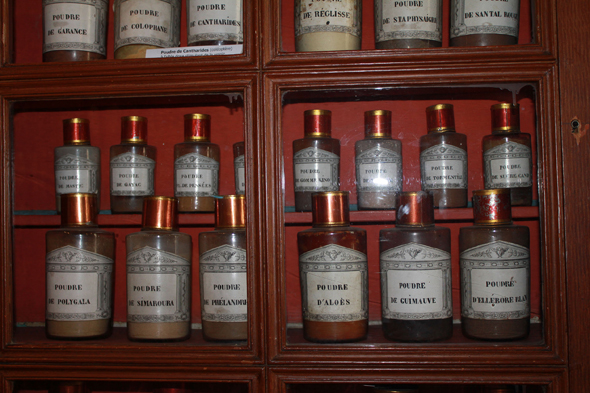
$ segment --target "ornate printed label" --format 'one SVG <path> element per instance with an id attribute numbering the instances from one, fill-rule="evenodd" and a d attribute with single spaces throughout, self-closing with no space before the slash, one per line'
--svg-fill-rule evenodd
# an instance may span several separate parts
<path id="1" fill-rule="evenodd" d="M 440 144 L 431 147 L 423 151 L 420 156 L 422 189 L 425 191 L 435 189 L 466 189 L 468 176 L 467 155 L 466 151 L 453 145 L 445 144 Z"/>
<path id="2" fill-rule="evenodd" d="M 163 251 L 150 247 L 144 247 L 127 255 L 127 306 L 128 322 L 171 322 L 188 321 L 190 317 L 191 286 L 190 277 L 190 261 L 175 254 Z"/>
<path id="3" fill-rule="evenodd" d="M 497 146 L 484 152 L 484 176 L 486 189 L 497 188 L 509 188 L 528 187 L 532 186 L 532 156 L 531 149 L 525 145 L 511 141 Z"/>
<path id="4" fill-rule="evenodd" d="M 376 43 L 396 39 L 421 39 L 442 42 L 442 0 L 423 0 L 401 1 L 375 0 Z"/>
<path id="5" fill-rule="evenodd" d="M 245 175 L 245 157 L 246 156 L 242 155 L 237 157 L 234 161 L 234 166 L 235 184 L 236 194 L 239 195 L 245 194 L 245 182 L 246 184 Z"/>
<path id="6" fill-rule="evenodd" d="M 180 6 L 181 6 L 180 0 L 118 0 L 115 4 L 115 28 L 115 50 L 123 46 L 133 44 L 153 45 L 160 47 L 174 47 L 178 45 L 179 41 Z"/>
<path id="7" fill-rule="evenodd" d="M 200 274 L 202 319 L 206 321 L 223 322 L 247 322 L 247 275 L 246 250 L 228 245 L 223 245 L 203 253 L 200 257 Z"/>
<path id="8" fill-rule="evenodd" d="M 367 277 L 368 267 L 366 254 L 358 251 L 337 245 L 330 244 L 304 253 L 299 257 L 300 267 L 300 275 L 302 287 L 302 297 L 303 319 L 312 321 L 347 322 L 368 319 L 368 281 Z"/>
<path id="9" fill-rule="evenodd" d="M 110 163 L 111 173 L 111 195 L 118 196 L 148 196 L 154 194 L 154 177 L 155 161 L 142 155 L 134 154 L 129 152 L 117 156 L 111 159 Z"/>
<path id="10" fill-rule="evenodd" d="M 347 33 L 357 37 L 361 37 L 361 23 L 360 19 L 361 15 L 362 4 L 360 0 L 295 0 L 295 37 L 308 33 L 321 32 L 328 32 Z"/>
<path id="11" fill-rule="evenodd" d="M 200 41 L 230 41 L 243 42 L 242 17 L 242 0 L 189 0 L 187 4 L 188 35 L 188 40 L 189 44 L 196 43 Z"/>
<path id="12" fill-rule="evenodd" d="M 298 151 L 294 156 L 294 172 L 295 192 L 315 191 L 319 192 L 326 191 L 339 191 L 339 167 L 340 157 L 333 153 L 320 149 L 311 147 Z"/>
<path id="13" fill-rule="evenodd" d="M 529 249 L 519 245 L 503 241 L 496 241 L 474 247 L 462 252 L 460 256 L 462 293 L 462 315 L 469 318 L 495 320 L 501 320 L 525 318 L 530 315 L 530 264 Z"/>
<path id="14" fill-rule="evenodd" d="M 514 37 L 518 37 L 519 14 L 519 0 L 472 1 L 466 0 L 453 0 L 451 7 L 451 22 L 450 37 L 453 38 L 467 35 L 478 34 L 496 34 L 509 35 Z"/>
<path id="15" fill-rule="evenodd" d="M 406 320 L 420 320 L 448 318 L 452 316 L 452 289 L 451 266 L 451 255 L 447 251 L 411 242 L 385 251 L 380 254 L 381 276 L 382 296 L 382 312 L 384 318 Z"/>
<path id="16" fill-rule="evenodd" d="M 58 195 L 72 193 L 98 193 L 97 177 L 99 168 L 99 163 L 94 162 L 78 156 L 68 154 L 55 161 L 55 172 L 56 192 Z"/>
<path id="17" fill-rule="evenodd" d="M 43 53 L 59 50 L 79 50 L 97 53 L 102 55 L 106 55 L 106 34 L 105 29 L 106 25 L 108 1 L 102 0 L 43 0 L 43 9 L 44 15 L 43 22 L 44 38 Z"/>
<path id="18" fill-rule="evenodd" d="M 402 190 L 403 183 L 402 168 L 402 159 L 400 154 L 394 151 L 378 146 L 363 152 L 356 157 L 356 170 L 357 192 L 397 192 Z"/>
<path id="19" fill-rule="evenodd" d="M 47 320 L 66 321 L 83 321 L 105 319 L 110 319 L 112 312 L 111 300 L 113 260 L 103 255 L 91 252 L 70 246 L 65 246 L 47 253 L 46 258 L 46 316 Z"/>
<path id="20" fill-rule="evenodd" d="M 188 196 L 193 197 L 210 196 L 214 196 L 218 195 L 219 179 L 219 163 L 212 158 L 195 153 L 191 153 L 182 156 L 175 160 L 175 170 L 174 174 L 175 180 L 175 196 L 178 197 Z"/>

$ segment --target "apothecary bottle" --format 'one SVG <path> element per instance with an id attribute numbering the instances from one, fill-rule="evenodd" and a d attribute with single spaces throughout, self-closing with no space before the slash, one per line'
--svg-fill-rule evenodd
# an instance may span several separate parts
<path id="1" fill-rule="evenodd" d="M 246 234 L 246 212 L 244 195 L 229 195 L 216 199 L 215 230 L 210 232 L 202 232 L 199 236 L 199 254 L 201 301 L 201 314 L 203 336 L 206 340 L 219 341 L 232 341 L 247 340 L 248 334 L 247 312 L 248 308 Z"/>
<path id="2" fill-rule="evenodd" d="M 75 193 L 87 193 L 97 195 L 96 209 L 100 209 L 100 148 L 90 146 L 89 120 L 81 118 L 72 118 L 63 120 L 63 136 L 64 146 L 56 147 L 54 151 L 54 162 L 56 197 L 56 209 L 59 214 L 61 211 L 61 196 L 64 194 Z"/>
<path id="3" fill-rule="evenodd" d="M 241 44 L 243 41 L 243 7 L 242 0 L 186 0 L 187 18 L 188 46 L 195 46 L 220 45 L 230 45 Z"/>
<path id="4" fill-rule="evenodd" d="M 402 158 L 402 146 L 400 141 L 391 137 L 391 111 L 384 110 L 365 111 L 365 139 L 355 142 L 355 153 L 357 203 L 359 209 L 394 209 L 396 205 L 396 194 L 402 191 L 403 183 Z"/>
<path id="5" fill-rule="evenodd" d="M 220 149 L 218 145 L 210 142 L 210 116 L 206 114 L 195 114 L 184 115 L 184 142 L 176 145 L 174 149 L 174 182 L 175 186 L 174 191 L 175 195 L 178 199 L 179 212 L 213 212 L 215 208 L 215 196 L 218 195 L 219 183 Z"/>
<path id="6" fill-rule="evenodd" d="M 312 211 L 312 194 L 318 192 L 339 191 L 340 140 L 331 138 L 331 111 L 325 110 L 306 110 L 304 114 L 304 138 L 293 141 L 293 158 L 295 201 L 295 211 Z"/>
<path id="7" fill-rule="evenodd" d="M 481 390 L 482 393 L 512 393 L 516 392 L 514 386 L 510 385 L 487 385 L 489 386 L 484 386 Z"/>
<path id="8" fill-rule="evenodd" d="M 450 46 L 485 46 L 518 44 L 520 0 L 489 1 L 470 0 L 451 0 Z"/>
<path id="9" fill-rule="evenodd" d="M 90 390 L 87 385 L 84 381 L 61 381 L 57 382 L 53 382 L 49 387 L 48 393 L 90 393 Z"/>
<path id="10" fill-rule="evenodd" d="M 235 191 L 237 195 L 241 195 L 245 194 L 246 187 L 245 168 L 245 142 L 238 142 L 233 145 L 234 163 L 234 171 L 235 187 Z"/>
<path id="11" fill-rule="evenodd" d="M 46 232 L 46 332 L 48 337 L 59 339 L 85 339 L 105 337 L 110 334 L 112 327 L 114 261 L 115 255 L 115 233 L 100 230 L 96 224 L 97 199 L 95 194 L 77 194 L 63 194 L 61 200 L 61 228 Z"/>
<path id="12" fill-rule="evenodd" d="M 108 0 L 98 0 L 94 1 L 78 0 L 63 1 L 55 0 L 43 0 L 43 62 L 68 61 L 85 61 L 102 59 L 106 58 L 106 29 L 108 17 Z"/>
<path id="13" fill-rule="evenodd" d="M 442 47 L 442 0 L 395 1 L 387 0 L 374 0 L 375 12 L 375 49 L 420 48 Z"/>
<path id="14" fill-rule="evenodd" d="M 396 341 L 425 342 L 447 339 L 452 336 L 452 289 L 450 228 L 435 226 L 434 219 L 433 199 L 431 193 L 419 192 L 404 192 L 398 195 L 398 205 L 395 228 L 380 230 L 380 257 L 383 331 L 386 338 Z"/>
<path id="15" fill-rule="evenodd" d="M 523 338 L 528 335 L 530 322 L 530 266 L 529 227 L 513 225 L 511 218 L 510 193 L 507 189 L 473 191 L 474 226 L 460 228 L 460 259 L 462 328 L 464 335 L 471 338 L 487 340 L 509 340 Z"/>
<path id="16" fill-rule="evenodd" d="M 127 268 L 127 326 L 128 336 L 131 340 L 148 341 L 177 341 L 186 339 L 190 336 L 191 316 L 191 274 L 192 240 L 190 235 L 178 231 L 177 202 L 175 198 L 159 196 L 145 197 L 141 231 L 126 236 Z"/>
<path id="17" fill-rule="evenodd" d="M 379 393 L 419 393 L 419 389 L 418 386 L 412 385 L 375 385 L 372 390 L 372 392 Z"/>
<path id="18" fill-rule="evenodd" d="M 350 227 L 348 191 L 314 193 L 313 197 L 313 228 L 299 232 L 297 236 L 303 317 L 303 332 L 306 339 L 313 342 L 334 343 L 359 341 L 366 337 L 368 330 L 368 274 L 366 230 L 358 228 Z"/>
<path id="19" fill-rule="evenodd" d="M 361 42 L 362 0 L 327 1 L 319 0 L 306 1 L 302 0 L 295 0 L 295 17 L 294 21 L 295 27 L 295 47 L 297 52 L 309 51 L 361 50 Z"/>
<path id="20" fill-rule="evenodd" d="M 114 6 L 115 36 L 115 59 L 146 58 L 146 50 L 179 46 L 181 0 L 115 0 Z"/>
<path id="21" fill-rule="evenodd" d="M 449 104 L 438 104 L 426 108 L 428 134 L 420 137 L 420 151 L 421 183 L 423 191 L 431 191 L 434 198 L 434 206 L 441 208 L 454 208 L 467 206 L 468 168 L 466 135 L 456 132 L 453 106 Z"/>
<path id="22" fill-rule="evenodd" d="M 154 195 L 154 176 L 156 161 L 156 148 L 147 144 L 147 118 L 139 116 L 129 116 L 121 118 L 121 144 L 112 146 L 110 150 L 110 194 L 111 212 L 116 213 L 142 213 L 144 197 Z"/>
<path id="23" fill-rule="evenodd" d="M 520 132 L 519 109 L 519 104 L 502 103 L 491 106 L 492 118 L 492 134 L 484 137 L 482 143 L 483 151 L 484 183 L 486 189 L 505 188 L 510 189 L 511 206 L 532 205 L 532 161 L 531 138 L 530 134 Z"/>

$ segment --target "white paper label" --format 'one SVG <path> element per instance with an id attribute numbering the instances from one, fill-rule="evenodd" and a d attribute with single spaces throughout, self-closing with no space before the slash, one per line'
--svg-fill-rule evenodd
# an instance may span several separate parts
<path id="1" fill-rule="evenodd" d="M 495 188 L 509 188 L 528 187 L 532 186 L 532 157 L 531 150 L 528 146 L 513 142 L 509 142 L 487 150 L 484 154 L 484 176 L 486 189 Z"/>
<path id="2" fill-rule="evenodd" d="M 416 0 L 404 1 L 382 0 L 375 0 L 375 4 L 376 42 L 380 42 L 395 39 L 421 39 L 442 42 L 442 0 Z"/>
<path id="3" fill-rule="evenodd" d="M 175 160 L 175 197 L 189 196 L 193 197 L 210 196 L 214 196 L 218 195 L 219 171 L 219 163 L 213 159 L 196 153 L 192 153 L 180 157 Z"/>
<path id="4" fill-rule="evenodd" d="M 446 144 L 439 144 L 431 147 L 423 151 L 420 156 L 422 189 L 425 191 L 435 189 L 466 189 L 468 176 L 467 169 L 467 155 L 466 151 L 455 146 Z"/>
<path id="5" fill-rule="evenodd" d="M 55 161 L 55 174 L 56 194 L 81 193 L 98 193 L 97 179 L 99 167 L 99 164 L 83 158 L 68 154 Z"/>
<path id="6" fill-rule="evenodd" d="M 357 37 L 361 36 L 361 10 L 362 4 L 360 0 L 295 0 L 295 36 L 297 37 L 303 34 L 318 32 L 330 32 L 347 33 Z"/>
<path id="7" fill-rule="evenodd" d="M 339 191 L 339 156 L 330 152 L 310 147 L 297 152 L 294 156 L 294 172 L 295 192 L 316 191 Z"/>
<path id="8" fill-rule="evenodd" d="M 377 146 L 360 154 L 356 158 L 356 170 L 357 192 L 397 192 L 402 190 L 403 183 L 402 168 L 402 159 L 400 154 L 394 151 L 381 147 Z"/>
<path id="9" fill-rule="evenodd" d="M 242 155 L 237 157 L 234 161 L 234 166 L 235 186 L 236 194 L 239 195 L 245 194 L 245 182 L 246 184 L 245 175 L 245 157 L 246 156 Z"/>
<path id="10" fill-rule="evenodd" d="M 188 43 L 193 44 L 202 41 L 228 41 L 243 42 L 242 17 L 242 0 L 189 0 L 187 8 L 188 12 L 187 18 L 188 22 Z"/>
<path id="11" fill-rule="evenodd" d="M 450 37 L 453 38 L 467 35 L 478 34 L 497 34 L 508 35 L 518 37 L 519 17 L 519 0 L 452 0 L 451 9 L 451 22 Z"/>
<path id="12" fill-rule="evenodd" d="M 529 249 L 519 245 L 503 241 L 496 241 L 471 248 L 460 254 L 462 289 L 462 316 L 476 319 L 501 320 L 525 318 L 530 316 L 530 270 Z"/>
<path id="13" fill-rule="evenodd" d="M 154 177 L 155 161 L 147 157 L 131 153 L 125 153 L 111 159 L 110 163 L 111 171 L 111 195 L 118 196 L 148 196 L 154 194 Z"/>
<path id="14" fill-rule="evenodd" d="M 179 38 L 180 0 L 118 0 L 115 6 L 115 50 L 126 45 L 135 44 L 152 45 L 162 47 L 174 47 L 179 45 Z"/>
<path id="15" fill-rule="evenodd" d="M 49 252 L 46 256 L 46 316 L 47 320 L 68 321 L 81 321 L 107 319 L 111 317 L 112 310 L 111 302 L 113 260 L 102 255 L 70 246 L 66 246 Z"/>
<path id="16" fill-rule="evenodd" d="M 362 320 L 368 318 L 368 291 L 367 268 L 367 255 L 361 252 L 337 245 L 327 245 L 300 255 L 300 275 L 302 286 L 302 306 L 304 319 L 311 321 L 326 321 L 337 322 Z"/>

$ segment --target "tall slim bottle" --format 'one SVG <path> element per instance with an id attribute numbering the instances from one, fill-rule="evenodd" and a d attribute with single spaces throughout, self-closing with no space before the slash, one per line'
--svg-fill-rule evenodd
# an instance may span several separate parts
<path id="1" fill-rule="evenodd" d="M 128 337 L 133 340 L 156 341 L 177 341 L 187 339 L 190 335 L 191 313 L 191 272 L 192 240 L 190 235 L 178 231 L 177 208 L 177 199 L 169 197 L 155 196 L 145 198 L 142 231 L 126 235 L 127 267 L 127 321 Z"/>
<path id="2" fill-rule="evenodd" d="M 100 209 L 100 149 L 97 147 L 90 146 L 89 120 L 81 118 L 73 118 L 63 120 L 63 134 L 64 146 L 55 148 L 54 153 L 55 178 L 56 190 L 56 204 L 57 212 L 61 213 L 61 195 L 71 193 L 84 193 L 95 194 L 97 197 L 96 209 Z"/>
<path id="3" fill-rule="evenodd" d="M 201 300 L 201 310 L 203 335 L 206 340 L 223 341 L 248 340 L 247 307 L 248 302 L 247 285 L 246 223 L 245 195 L 228 195 L 216 200 L 215 230 L 211 232 L 202 232 L 199 236 L 199 253 Z"/>
<path id="4" fill-rule="evenodd" d="M 380 253 L 383 331 L 386 338 L 397 341 L 408 341 L 417 342 L 443 340 L 452 337 L 452 290 L 450 229 L 435 226 L 432 194 L 421 191 L 416 192 L 404 192 L 398 195 L 398 205 L 395 228 L 380 230 Z"/>
<path id="5" fill-rule="evenodd" d="M 348 191 L 317 193 L 313 195 L 313 228 L 299 232 L 297 236 L 299 256 L 300 277 L 302 301 L 304 337 L 309 341 L 331 343 L 360 341 L 366 337 L 368 330 L 368 274 L 366 230 L 358 228 L 350 227 Z"/>
<path id="6" fill-rule="evenodd" d="M 87 339 L 109 336 L 112 326 L 113 286 L 112 288 L 115 251 L 115 233 L 99 230 L 96 224 L 96 194 L 62 194 L 61 228 L 46 232 L 46 332 L 48 337 L 59 339 Z"/>
<path id="7" fill-rule="evenodd" d="M 241 195 L 245 194 L 246 187 L 245 168 L 245 142 L 238 142 L 233 145 L 234 161 L 234 171 L 235 187 L 235 191 L 237 195 Z"/>
<path id="8" fill-rule="evenodd" d="M 429 191 L 433 193 L 435 207 L 448 208 L 467 207 L 468 168 L 466 135 L 455 132 L 455 126 L 453 106 L 449 104 L 432 105 L 426 109 L 428 133 L 420 138 L 420 158 L 422 191 Z"/>
<path id="9" fill-rule="evenodd" d="M 194 114 L 184 115 L 184 142 L 176 145 L 174 149 L 174 173 L 175 195 L 178 199 L 179 212 L 213 212 L 215 208 L 215 198 L 218 194 L 219 186 L 220 149 L 218 145 L 210 142 L 210 116 L 206 114 Z"/>
<path id="10" fill-rule="evenodd" d="M 144 197 L 154 195 L 154 176 L 156 161 L 156 148 L 147 144 L 147 118 L 139 116 L 121 117 L 121 144 L 112 146 L 110 150 L 110 194 L 111 212 L 116 213 L 142 213 Z"/>
<path id="11" fill-rule="evenodd" d="M 507 340 L 523 338 L 528 335 L 530 322 L 530 268 L 529 229 L 525 226 L 513 225 L 511 217 L 510 192 L 506 189 L 494 189 L 473 191 L 474 226 L 460 228 L 460 246 L 462 326 L 463 332 L 467 337 L 488 340 Z"/>
<path id="12" fill-rule="evenodd" d="M 293 141 L 293 160 L 295 199 L 295 211 L 312 211 L 312 194 L 317 192 L 338 191 L 340 183 L 339 176 L 340 152 L 340 141 L 331 137 L 331 111 L 325 110 L 306 110 L 304 114 L 304 138 Z"/>

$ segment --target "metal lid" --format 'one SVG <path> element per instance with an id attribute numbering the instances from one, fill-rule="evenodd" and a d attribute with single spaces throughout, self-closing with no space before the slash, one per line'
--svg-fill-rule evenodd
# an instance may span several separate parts
<path id="1" fill-rule="evenodd" d="M 304 137 L 331 137 L 331 111 L 327 110 L 308 110 L 304 112 Z"/>
<path id="2" fill-rule="evenodd" d="M 71 194 L 61 194 L 61 227 L 95 225 L 97 208 L 97 195 L 88 193 L 75 193 Z"/>
<path id="3" fill-rule="evenodd" d="M 508 189 L 491 189 L 489 190 L 479 190 L 473 191 L 473 198 L 474 220 L 475 224 L 491 225 L 504 224 L 510 224 L 512 221 L 511 213 L 510 190 Z"/>
<path id="4" fill-rule="evenodd" d="M 61 393 L 84 393 L 89 392 L 83 381 L 63 381 L 59 383 L 57 389 L 50 390 L 50 392 Z"/>
<path id="5" fill-rule="evenodd" d="M 512 393 L 515 391 L 514 388 L 508 385 L 499 385 L 495 386 L 485 386 L 483 390 L 484 393 Z"/>
<path id="6" fill-rule="evenodd" d="M 146 229 L 178 230 L 178 212 L 177 214 L 178 203 L 177 199 L 173 197 L 159 196 L 152 196 L 148 197 L 144 197 L 142 227 Z"/>
<path id="7" fill-rule="evenodd" d="M 216 228 L 245 228 L 246 224 L 246 216 L 245 195 L 226 195 L 215 199 L 215 204 L 216 205 L 215 216 Z"/>
<path id="8" fill-rule="evenodd" d="M 147 118 L 140 116 L 128 116 L 121 118 L 121 138 L 122 142 L 135 143 L 147 143 Z"/>
<path id="9" fill-rule="evenodd" d="M 89 123 L 88 119 L 80 118 L 71 118 L 69 119 L 63 119 L 63 137 L 64 145 L 77 145 L 90 144 Z"/>
<path id="10" fill-rule="evenodd" d="M 388 110 L 374 110 L 372 111 L 367 111 L 364 113 L 365 119 L 365 138 L 391 138 L 391 119 L 392 113 Z"/>
<path id="11" fill-rule="evenodd" d="M 397 211 L 396 214 L 396 226 L 418 226 L 425 227 L 434 225 L 434 216 L 433 197 L 432 193 L 423 191 L 416 191 L 412 192 L 402 192 L 397 195 L 396 200 Z"/>
<path id="12" fill-rule="evenodd" d="M 509 133 L 513 132 L 516 133 L 520 132 L 519 104 L 499 103 L 501 104 L 496 104 L 491 107 L 492 123 L 492 133 Z"/>
<path id="13" fill-rule="evenodd" d="M 453 105 L 449 104 L 436 104 L 438 105 L 433 105 L 426 108 L 427 126 L 428 132 L 455 132 L 455 125 Z"/>
<path id="14" fill-rule="evenodd" d="M 349 209 L 349 191 L 332 191 L 330 192 L 320 192 L 312 194 L 312 220 L 313 226 L 348 226 L 350 222 Z"/>
<path id="15" fill-rule="evenodd" d="M 206 114 L 201 114 L 195 113 L 193 114 L 188 114 L 184 116 L 184 139 L 186 142 L 195 141 L 210 141 L 210 116 Z"/>

